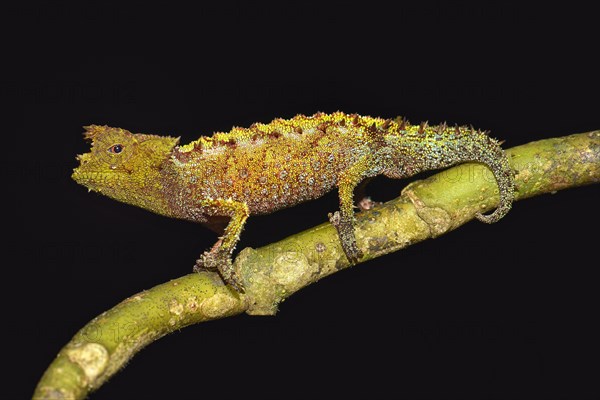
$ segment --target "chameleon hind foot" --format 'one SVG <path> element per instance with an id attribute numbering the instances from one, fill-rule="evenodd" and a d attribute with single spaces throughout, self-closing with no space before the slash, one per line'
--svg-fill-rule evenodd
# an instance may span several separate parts
<path id="1" fill-rule="evenodd" d="M 357 263 L 363 256 L 362 251 L 358 248 L 354 234 L 354 228 L 351 222 L 343 220 L 340 211 L 335 212 L 328 215 L 330 222 L 336 229 L 344 252 L 349 261 L 353 264 Z"/>
<path id="2" fill-rule="evenodd" d="M 237 292 L 244 293 L 244 286 L 234 270 L 232 262 L 230 257 L 221 255 L 210 251 L 205 251 L 196 262 L 193 270 L 196 272 L 207 271 L 217 271 L 221 277 L 226 283 L 234 288 Z"/>

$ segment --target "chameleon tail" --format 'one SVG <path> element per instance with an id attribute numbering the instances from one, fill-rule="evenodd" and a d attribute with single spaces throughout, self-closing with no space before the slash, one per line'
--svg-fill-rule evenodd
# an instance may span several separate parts
<path id="1" fill-rule="evenodd" d="M 499 142 L 489 136 L 484 132 L 465 127 L 457 127 L 451 128 L 444 124 L 434 127 L 429 127 L 426 122 L 419 125 L 405 125 L 404 121 L 398 128 L 397 132 L 386 136 L 388 147 L 397 153 L 393 157 L 396 161 L 393 167 L 389 168 L 384 172 L 386 176 L 393 178 L 403 178 L 425 170 L 443 168 L 465 162 L 476 162 L 484 164 L 492 171 L 498 186 L 500 199 L 499 204 L 495 211 L 490 214 L 477 213 L 475 218 L 486 223 L 492 223 L 496 222 L 506 215 L 511 208 L 514 197 L 514 179 L 507 155 L 501 147 Z"/>
<path id="2" fill-rule="evenodd" d="M 509 164 L 508 156 L 500 146 L 499 142 L 482 132 L 478 132 L 473 160 L 487 165 L 493 173 L 499 189 L 499 206 L 490 214 L 477 213 L 476 218 L 480 221 L 486 223 L 492 223 L 496 222 L 506 215 L 512 207 L 512 203 L 514 199 L 514 179 L 512 170 Z"/>

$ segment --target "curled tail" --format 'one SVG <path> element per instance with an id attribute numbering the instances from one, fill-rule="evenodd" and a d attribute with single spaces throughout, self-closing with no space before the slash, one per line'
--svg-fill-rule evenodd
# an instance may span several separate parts
<path id="1" fill-rule="evenodd" d="M 490 214 L 477 213 L 476 218 L 480 221 L 486 223 L 492 223 L 496 222 L 506 215 L 511 208 L 514 197 L 514 179 L 512 170 L 509 164 L 508 157 L 505 151 L 500 147 L 500 143 L 483 133 L 480 133 L 473 154 L 473 161 L 479 162 L 485 164 L 493 173 L 499 189 L 499 206 Z"/>
<path id="2" fill-rule="evenodd" d="M 496 222 L 506 215 L 511 208 L 514 197 L 514 178 L 507 154 L 500 146 L 500 143 L 483 132 L 470 127 L 448 127 L 445 123 L 435 126 L 429 126 L 426 122 L 419 125 L 411 125 L 407 120 L 401 119 L 392 125 L 385 137 L 386 149 L 391 149 L 393 164 L 384 166 L 384 175 L 393 178 L 404 178 L 425 170 L 443 168 L 466 162 L 476 162 L 484 164 L 492 171 L 499 189 L 499 205 L 495 211 L 486 215 L 477 212 L 476 219 L 486 223 L 492 223 Z"/>

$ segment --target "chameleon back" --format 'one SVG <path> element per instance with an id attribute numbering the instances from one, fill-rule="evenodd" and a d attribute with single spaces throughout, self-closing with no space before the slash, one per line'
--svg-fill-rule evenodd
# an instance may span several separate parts
<path id="1" fill-rule="evenodd" d="M 352 118 L 342 113 L 310 117 L 298 116 L 290 120 L 276 120 L 269 124 L 255 124 L 247 129 L 235 128 L 229 133 L 218 133 L 210 138 L 203 138 L 189 145 L 177 148 L 172 158 L 175 172 L 179 177 L 178 181 L 185 182 L 184 192 L 193 194 L 197 198 L 228 198 L 248 204 L 251 214 L 264 214 L 320 197 L 337 186 L 339 174 L 370 151 L 370 141 L 363 137 L 360 126 L 347 127 L 345 120 Z M 182 199 L 191 197 L 186 194 Z"/>

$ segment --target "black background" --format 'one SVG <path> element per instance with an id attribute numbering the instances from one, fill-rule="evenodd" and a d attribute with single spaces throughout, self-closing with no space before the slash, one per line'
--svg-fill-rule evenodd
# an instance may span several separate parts
<path id="1" fill-rule="evenodd" d="M 27 398 L 54 355 L 86 322 L 130 295 L 189 272 L 196 257 L 216 240 L 214 233 L 191 223 L 169 219 L 89 193 L 69 179 L 76 155 L 88 150 L 81 136 L 83 124 L 106 124 L 140 132 L 181 136 L 184 143 L 214 132 L 302 113 L 342 111 L 384 117 L 407 116 L 410 120 L 467 124 L 490 131 L 510 147 L 539 139 L 599 129 L 598 27 L 592 11 L 569 8 L 523 8 L 517 4 L 486 7 L 458 2 L 397 6 L 301 3 L 285 6 L 246 4 L 199 5 L 194 9 L 137 2 L 126 6 L 56 4 L 51 2 L 8 7 L 2 12 L 3 55 L 2 72 L 5 224 L 4 303 L 5 361 L 16 378 L 4 384 L 4 398 Z M 305 289 L 282 304 L 276 317 L 239 316 L 186 328 L 147 347 L 91 399 L 129 399 L 277 397 L 296 398 L 597 398 L 600 394 L 598 303 L 598 187 L 585 187 L 519 202 L 498 224 L 469 223 L 457 231 L 345 271 Z M 251 218 L 238 248 L 261 246 L 322 222 L 338 206 L 335 192 L 325 198 L 268 216 Z M 375 199 L 393 199 L 408 181 L 377 180 L 368 190 Z"/>

